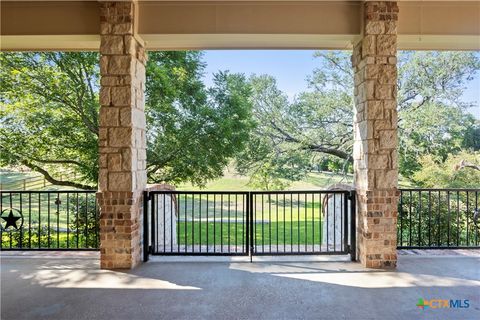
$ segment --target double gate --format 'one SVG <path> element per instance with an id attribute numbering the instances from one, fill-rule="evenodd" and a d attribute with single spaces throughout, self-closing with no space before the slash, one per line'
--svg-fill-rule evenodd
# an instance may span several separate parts
<path id="1" fill-rule="evenodd" d="M 144 261 L 148 260 L 149 254 L 156 255 L 295 255 L 322 254 L 349 254 L 355 260 L 355 192 L 344 190 L 330 190 L 326 191 L 262 191 L 248 192 L 226 191 L 160 191 L 144 192 Z"/>

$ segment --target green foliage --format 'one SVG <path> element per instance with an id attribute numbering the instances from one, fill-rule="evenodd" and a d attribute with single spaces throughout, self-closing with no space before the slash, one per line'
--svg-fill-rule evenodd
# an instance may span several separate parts
<path id="1" fill-rule="evenodd" d="M 239 168 L 242 173 L 249 171 L 252 175 L 261 168 L 268 168 L 270 175 L 290 180 L 300 179 L 313 167 L 319 166 L 327 170 L 347 172 L 351 170 L 353 138 L 353 129 L 352 122 L 354 106 L 353 95 L 353 77 L 349 52 L 329 51 L 314 54 L 320 64 L 308 79 L 310 87 L 308 91 L 301 93 L 291 101 L 277 88 L 274 78 L 267 76 L 255 76 L 250 79 L 253 90 L 252 97 L 254 114 L 256 125 L 249 147 L 238 158 Z M 400 172 L 409 179 L 421 166 L 417 159 L 424 155 L 431 154 L 435 161 L 444 161 L 449 154 L 455 154 L 464 149 L 479 150 L 480 132 L 480 123 L 467 111 L 474 103 L 459 102 L 465 85 L 480 68 L 480 60 L 474 52 L 450 52 L 416 51 L 418 52 L 399 52 L 398 107 L 399 115 L 399 154 Z"/>
<path id="2" fill-rule="evenodd" d="M 456 106 L 439 103 L 428 102 L 414 112 L 408 111 L 400 111 L 401 122 L 400 123 L 401 132 L 400 155 L 400 163 L 401 173 L 407 176 L 412 174 L 420 169 L 421 165 L 419 159 L 424 155 L 430 155 L 436 160 L 440 162 L 446 159 L 447 155 L 459 153 L 465 145 L 470 143 L 465 140 L 467 133 L 473 130 L 476 121 L 473 115 Z"/>
<path id="3" fill-rule="evenodd" d="M 448 155 L 445 161 L 437 161 L 434 156 L 429 154 L 421 157 L 419 163 L 421 167 L 413 176 L 413 180 L 419 185 L 426 188 L 480 188 L 480 170 L 469 167 L 460 168 L 461 161 L 463 161 L 480 166 L 480 152 L 470 152 L 464 151 L 457 154 L 452 154 Z"/>
<path id="4" fill-rule="evenodd" d="M 252 114 L 254 123 L 254 127 L 247 146 L 244 151 L 238 154 L 236 158 L 237 169 L 241 174 L 250 176 L 250 185 L 257 189 L 270 190 L 284 188 L 290 184 L 284 179 L 292 181 L 301 179 L 310 165 L 306 150 L 291 143 L 286 130 L 296 130 L 297 122 L 293 122 L 298 113 L 288 102 L 287 97 L 277 88 L 275 79 L 270 76 L 253 76 L 248 80 L 251 87 L 251 102 L 253 110 Z"/>
<path id="5" fill-rule="evenodd" d="M 397 226 L 398 230 L 398 235 L 397 244 L 405 246 L 468 246 L 474 245 L 475 234 L 478 232 L 478 227 L 473 221 L 474 210 L 476 206 L 475 194 L 471 191 L 468 198 L 466 192 L 440 192 L 424 192 L 420 194 L 417 192 L 404 192 L 400 202 Z"/>
<path id="6" fill-rule="evenodd" d="M 480 69 L 480 60 L 474 52 L 443 52 L 422 51 L 418 52 L 403 52 L 399 57 L 398 103 L 399 113 L 399 140 L 400 172 L 405 176 L 410 176 L 421 167 L 418 160 L 421 156 L 431 154 L 438 161 L 444 161 L 448 154 L 457 153 L 464 148 L 478 149 L 477 137 L 480 123 L 466 110 L 476 104 L 467 102 L 461 102 L 460 98 L 465 88 L 465 84 L 472 79 L 474 74 Z"/>
<path id="7" fill-rule="evenodd" d="M 0 165 L 24 165 L 49 177 L 58 181 L 61 173 L 67 171 L 76 173 L 78 177 L 77 181 L 65 185 L 84 188 L 90 188 L 95 185 L 98 173 L 97 157 L 98 119 L 98 55 L 94 53 L 0 53 L 0 60 L 2 67 L 0 73 L 1 88 L 0 133 Z"/>
<path id="8" fill-rule="evenodd" d="M 71 239 L 69 239 L 71 247 L 76 247 L 77 245 L 82 248 L 97 248 L 100 242 L 99 235 L 99 218 L 96 204 L 96 200 L 94 197 L 86 198 L 82 197 L 75 202 L 71 203 L 68 209 L 71 220 L 69 227 Z"/>
<path id="9" fill-rule="evenodd" d="M 0 72 L 1 88 L 0 134 L 1 138 L 0 165 L 23 165 L 43 174 L 52 184 L 95 190 L 98 177 L 98 124 L 99 58 L 97 53 L 0 53 L 2 68 Z M 229 158 L 242 148 L 251 126 L 251 108 L 248 100 L 249 88 L 243 76 L 219 72 L 215 77 L 213 88 L 207 89 L 200 80 L 205 66 L 199 52 L 179 51 L 175 52 L 151 52 L 147 63 L 146 104 L 148 134 L 147 139 L 147 166 L 149 182 L 163 182 L 178 183 L 186 181 L 201 185 L 209 180 L 220 176 Z M 76 180 L 62 181 L 59 177 L 65 171 L 76 173 Z"/>
<path id="10" fill-rule="evenodd" d="M 209 180 L 220 177 L 229 159 L 242 149 L 251 127 L 251 107 L 248 100 L 250 89 L 243 76 L 221 72 L 214 75 L 214 86 L 206 91 L 201 79 L 204 66 L 200 61 L 201 54 L 197 52 L 152 52 L 147 69 L 146 106 L 148 129 L 147 144 L 147 167 L 150 182 L 166 181 L 173 183 L 190 182 L 197 185 L 203 185 Z"/>

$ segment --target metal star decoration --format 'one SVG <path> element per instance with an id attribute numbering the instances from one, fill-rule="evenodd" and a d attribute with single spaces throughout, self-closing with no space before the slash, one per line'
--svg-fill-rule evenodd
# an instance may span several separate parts
<path id="1" fill-rule="evenodd" d="M 21 220 L 21 215 L 20 217 L 16 216 L 15 217 L 13 211 L 10 207 L 8 216 L 4 217 L 3 214 L 1 217 L 6 223 L 4 227 L 2 228 L 5 230 L 11 227 L 15 228 L 17 230 L 19 229 L 19 225 L 18 227 L 17 222 L 20 218 Z"/>

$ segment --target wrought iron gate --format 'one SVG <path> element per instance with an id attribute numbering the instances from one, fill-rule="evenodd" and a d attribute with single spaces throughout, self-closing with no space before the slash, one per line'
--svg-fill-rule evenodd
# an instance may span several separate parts
<path id="1" fill-rule="evenodd" d="M 322 254 L 349 254 L 355 260 L 355 191 L 330 190 L 326 191 L 257 191 L 253 192 L 235 191 L 160 191 L 144 192 L 144 261 L 148 260 L 148 255 L 295 255 Z"/>

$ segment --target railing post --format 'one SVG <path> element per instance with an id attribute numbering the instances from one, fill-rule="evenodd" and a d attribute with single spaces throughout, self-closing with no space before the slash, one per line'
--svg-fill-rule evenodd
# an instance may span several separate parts
<path id="1" fill-rule="evenodd" d="M 143 194 L 143 247 L 143 261 L 146 262 L 149 260 L 149 234 L 148 213 L 148 203 L 150 199 L 148 191 L 144 191 Z"/>
<path id="2" fill-rule="evenodd" d="M 150 236 L 151 242 L 151 248 L 150 253 L 155 253 L 157 248 L 156 243 L 157 239 L 156 238 L 157 227 L 155 209 L 155 195 L 151 194 L 149 198 L 151 202 L 151 217 L 150 222 L 151 228 L 150 226 L 151 234 L 151 238 Z"/>
<path id="3" fill-rule="evenodd" d="M 349 231 L 348 226 L 349 215 L 348 212 L 348 201 L 350 197 L 350 194 L 347 190 L 343 195 L 343 217 L 342 217 L 344 225 L 343 226 L 343 246 L 342 250 L 347 253 L 349 248 L 348 243 L 348 235 Z"/>
<path id="4" fill-rule="evenodd" d="M 353 189 L 349 194 L 350 206 L 350 238 L 350 253 L 351 261 L 356 261 L 356 193 Z"/>
<path id="5" fill-rule="evenodd" d="M 254 248 L 254 237 L 253 226 L 254 222 L 253 211 L 253 193 L 251 192 L 249 192 L 249 217 L 250 221 L 249 226 L 250 224 L 249 233 L 250 231 L 249 237 L 250 251 L 249 249 L 250 262 L 254 261 L 253 260 Z"/>
<path id="6" fill-rule="evenodd" d="M 245 208 L 245 223 L 244 227 L 245 239 L 245 250 L 246 254 L 250 256 L 250 242 L 249 244 L 250 236 L 250 194 L 248 191 L 245 196 L 246 196 L 246 203 L 244 203 Z"/>

